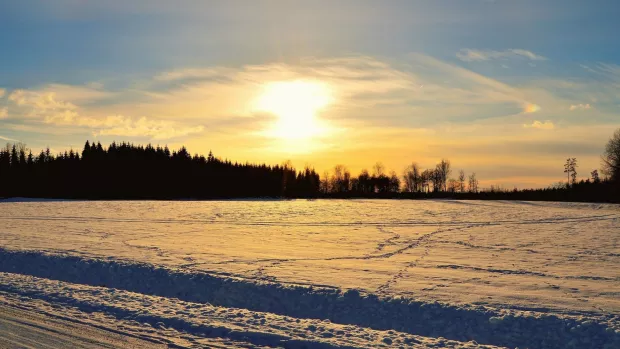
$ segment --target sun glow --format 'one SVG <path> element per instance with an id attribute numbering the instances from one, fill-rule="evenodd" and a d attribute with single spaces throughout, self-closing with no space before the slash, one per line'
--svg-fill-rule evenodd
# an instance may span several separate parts
<path id="1" fill-rule="evenodd" d="M 332 99 L 330 91 L 326 85 L 319 82 L 298 80 L 292 81 L 273 82 L 265 86 L 256 103 L 257 110 L 274 114 L 279 118 L 271 128 L 266 133 L 270 136 L 279 139 L 301 142 L 307 144 L 310 139 L 317 136 L 325 135 L 327 128 L 317 118 L 317 113 L 328 105 Z"/>

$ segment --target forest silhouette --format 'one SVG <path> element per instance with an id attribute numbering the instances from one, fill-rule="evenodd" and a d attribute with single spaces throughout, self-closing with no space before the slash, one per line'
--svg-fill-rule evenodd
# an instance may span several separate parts
<path id="1" fill-rule="evenodd" d="M 379 162 L 374 165 L 371 173 L 364 169 L 356 178 L 342 165 L 335 166 L 331 174 L 327 171 L 322 177 L 312 168 L 306 167 L 298 172 L 289 162 L 279 165 L 236 163 L 218 158 L 211 153 L 207 156 L 191 155 L 185 147 L 171 151 L 167 146 L 139 145 L 112 142 L 106 149 L 99 143 L 86 142 L 81 153 L 71 150 L 53 156 L 49 148 L 35 155 L 22 143 L 8 144 L 0 152 L 0 197 L 22 197 L 76 199 L 204 199 L 247 198 L 390 198 L 413 199 L 438 198 L 504 200 L 620 202 L 620 130 L 618 130 L 606 146 L 602 159 L 604 178 L 600 178 L 598 170 L 592 170 L 590 179 L 577 181 L 577 158 L 567 158 L 564 168 L 568 181 L 539 189 L 507 190 L 497 186 L 481 189 L 475 173 L 467 175 L 461 169 L 455 179 L 451 177 L 453 171 L 449 160 L 443 159 L 432 169 L 422 169 L 414 162 L 399 175 L 393 171 L 386 175 L 384 166 Z"/>

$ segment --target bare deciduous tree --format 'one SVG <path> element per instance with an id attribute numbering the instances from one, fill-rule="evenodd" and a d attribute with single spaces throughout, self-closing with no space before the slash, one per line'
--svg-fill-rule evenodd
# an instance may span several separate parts
<path id="1" fill-rule="evenodd" d="M 381 162 L 377 162 L 373 167 L 373 175 L 376 177 L 380 177 L 384 175 L 385 173 L 385 167 Z"/>
<path id="2" fill-rule="evenodd" d="M 478 186 L 478 180 L 476 176 L 476 174 L 474 171 L 469 177 L 469 192 L 473 193 L 477 193 L 479 191 Z"/>
<path id="3" fill-rule="evenodd" d="M 448 187 L 447 191 L 451 193 L 457 193 L 455 192 L 459 191 L 460 185 L 459 181 L 453 178 L 452 178 L 448 180 L 447 189 Z"/>
<path id="4" fill-rule="evenodd" d="M 336 165 L 334 168 L 334 174 L 332 177 L 331 183 L 332 187 L 332 191 L 340 193 L 348 192 L 350 190 L 350 186 L 351 176 L 349 170 L 343 165 Z"/>
<path id="5" fill-rule="evenodd" d="M 602 157 L 602 172 L 613 181 L 620 181 L 620 128 L 614 132 L 612 137 L 606 145 L 605 150 Z"/>
<path id="6" fill-rule="evenodd" d="M 428 193 L 430 190 L 430 182 L 433 180 L 434 176 L 434 171 L 432 170 L 427 170 L 429 169 L 422 171 L 421 178 L 421 182 L 422 190 Z"/>
<path id="7" fill-rule="evenodd" d="M 459 186 L 458 188 L 461 193 L 465 192 L 465 184 L 466 176 L 464 171 L 460 169 L 459 173 L 458 182 L 459 182 Z"/>
<path id="8" fill-rule="evenodd" d="M 391 171 L 390 175 L 389 184 L 389 191 L 395 193 L 399 192 L 400 190 L 400 180 L 396 172 L 395 171 Z"/>
<path id="9" fill-rule="evenodd" d="M 567 173 L 567 185 L 573 185 L 576 183 L 576 179 L 577 175 L 576 168 L 578 167 L 576 158 L 568 158 L 564 166 L 564 173 Z"/>
<path id="10" fill-rule="evenodd" d="M 450 161 L 446 159 L 442 159 L 440 163 L 437 166 L 437 170 L 439 171 L 438 175 L 440 180 L 440 184 L 443 185 L 443 190 L 446 191 L 447 189 L 447 182 L 449 177 L 451 173 L 451 166 Z"/>
<path id="11" fill-rule="evenodd" d="M 403 177 L 404 187 L 405 192 L 417 192 L 421 191 L 421 176 L 419 166 L 415 163 L 410 164 L 404 171 Z"/>

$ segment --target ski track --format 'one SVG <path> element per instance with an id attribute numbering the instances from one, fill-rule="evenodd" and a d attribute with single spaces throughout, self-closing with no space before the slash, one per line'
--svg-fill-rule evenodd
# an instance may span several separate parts
<path id="1" fill-rule="evenodd" d="M 226 340 L 253 346 L 287 348 L 362 348 L 394 344 L 419 347 L 472 348 L 476 347 L 493 348 L 493 346 L 480 346 L 473 342 L 462 342 L 418 336 L 391 330 L 387 331 L 380 331 L 348 325 L 335 324 L 324 320 L 302 319 L 241 309 L 218 307 L 207 304 L 195 303 L 154 296 L 150 296 L 119 290 L 57 282 L 25 276 L 6 274 L 0 274 L 3 283 L 0 287 L 0 303 L 23 307 L 22 302 L 33 300 L 40 301 L 37 307 L 47 309 L 49 315 L 59 316 L 59 312 L 48 309 L 61 307 L 64 312 L 83 313 L 102 313 L 112 318 L 118 329 L 119 320 L 127 332 L 140 339 L 171 343 L 166 338 L 148 337 L 143 334 L 145 328 L 152 330 L 163 329 L 183 335 L 185 341 L 195 343 L 201 338 Z M 74 316 L 70 318 L 79 323 L 86 323 L 79 318 L 89 319 L 92 317 Z M 114 331 L 112 324 L 108 323 L 103 329 Z"/>
<path id="2" fill-rule="evenodd" d="M 514 254 L 543 259 L 557 242 L 576 250 L 580 245 L 567 245 L 571 240 L 557 240 L 552 234 L 542 235 L 536 240 L 507 244 L 503 241 L 490 241 L 478 232 L 488 229 L 527 231 L 546 226 L 561 226 L 564 236 L 580 236 L 582 226 L 619 223 L 618 206 L 540 203 L 487 203 L 446 201 L 429 205 L 455 206 L 448 209 L 425 209 L 417 220 L 376 221 L 370 213 L 356 221 L 343 222 L 337 213 L 333 221 L 308 221 L 314 214 L 300 215 L 300 221 L 260 219 L 260 211 L 250 220 L 225 218 L 239 214 L 216 208 L 212 219 L 190 218 L 167 218 L 101 217 L 0 214 L 0 236 L 22 222 L 96 223 L 98 228 L 87 228 L 73 234 L 90 242 L 77 249 L 57 247 L 41 250 L 0 245 L 0 306 L 32 312 L 170 347 L 337 348 L 393 347 L 434 348 L 620 348 L 620 314 L 608 311 L 601 303 L 592 304 L 591 311 L 572 309 L 560 313 L 538 304 L 505 304 L 500 307 L 439 302 L 426 299 L 415 300 L 415 293 L 401 293 L 411 281 L 411 274 L 427 270 L 448 270 L 483 274 L 492 277 L 522 276 L 534 278 L 576 302 L 587 302 L 579 292 L 563 283 L 582 280 L 613 286 L 598 293 L 610 297 L 619 297 L 620 276 L 555 273 L 533 269 L 499 267 L 454 262 L 454 256 L 444 254 L 441 246 L 490 253 L 492 258 Z M 174 248 L 149 242 L 168 238 L 166 227 L 183 226 L 186 235 L 203 233 L 201 226 L 241 229 L 264 228 L 336 229 L 375 229 L 378 239 L 357 253 L 318 257 L 260 257 L 211 260 L 193 255 L 180 257 Z M 325 283 L 281 278 L 277 271 L 310 262 L 356 262 L 393 261 L 395 266 L 372 292 Z M 541 266 L 558 268 L 569 262 L 605 260 L 613 264 L 618 260 L 618 236 L 604 241 L 612 250 L 577 250 L 561 259 L 547 259 Z M 129 257 L 88 253 L 91 249 L 112 250 L 117 243 L 140 256 L 172 261 L 171 266 Z M 101 224 L 130 224 L 140 228 L 140 232 L 118 240 L 119 233 L 101 228 Z M 29 331 L 44 331 L 53 338 L 52 329 L 0 318 L 10 327 L 30 326 Z M 8 343 L 44 348 L 45 344 L 17 336 L 4 339 Z M 487 219 L 478 210 L 492 210 L 513 209 L 503 217 Z M 474 211 L 474 218 L 454 219 L 458 213 L 457 204 Z M 551 213 L 548 217 L 519 218 L 526 212 L 544 212 L 545 208 Z M 237 268 L 244 265 L 252 266 L 250 271 L 240 272 Z M 164 228 L 145 234 L 151 225 Z M 27 203 L 31 205 L 52 205 L 72 203 Z M 610 212 L 588 215 L 591 209 Z M 213 268 L 235 266 L 229 271 Z M 437 282 L 434 287 L 446 287 Z"/>

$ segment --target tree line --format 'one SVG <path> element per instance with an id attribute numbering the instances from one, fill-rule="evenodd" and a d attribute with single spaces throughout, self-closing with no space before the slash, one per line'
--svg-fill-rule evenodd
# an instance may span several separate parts
<path id="1" fill-rule="evenodd" d="M 298 172 L 289 162 L 273 166 L 264 164 L 236 163 L 215 157 L 211 152 L 207 156 L 191 155 L 185 147 L 172 151 L 166 146 L 145 146 L 113 142 L 105 149 L 101 144 L 87 141 L 81 153 L 71 150 L 53 156 L 48 148 L 35 155 L 22 143 L 9 144 L 0 151 L 0 197 L 28 197 L 94 199 L 178 199 L 183 198 L 206 199 L 251 197 L 324 198 L 439 198 L 574 201 L 620 202 L 620 130 L 617 130 L 607 144 L 602 157 L 602 179 L 597 169 L 590 172 L 590 179 L 577 181 L 577 158 L 568 158 L 563 166 L 567 181 L 541 189 L 507 190 L 497 186 L 481 189 L 475 172 L 468 175 L 461 169 L 454 174 L 450 160 L 443 159 L 432 168 L 423 170 L 417 163 L 409 164 L 400 176 L 394 171 L 387 172 L 384 165 L 379 162 L 374 165 L 371 172 L 365 169 L 355 176 L 343 165 L 339 165 L 319 176 L 313 168 L 306 167 Z"/>
<path id="2" fill-rule="evenodd" d="M 172 151 L 167 147 L 149 145 L 145 146 L 114 142 L 105 149 L 101 144 L 87 141 L 81 153 L 72 150 L 56 155 L 51 154 L 49 148 L 35 155 L 22 143 L 7 145 L 0 153 L 0 197 L 29 197 L 95 199 L 160 199 L 205 198 L 274 197 L 314 197 L 318 192 L 319 176 L 311 167 L 298 171 L 288 164 L 271 166 L 264 164 L 241 164 L 217 158 L 211 153 L 207 156 L 191 155 L 185 147 Z"/>
<path id="3" fill-rule="evenodd" d="M 433 169 L 423 169 L 416 163 L 412 163 L 404 170 L 401 177 L 394 170 L 387 174 L 384 166 L 380 161 L 372 167 L 372 175 L 367 169 L 363 169 L 357 177 L 353 177 L 348 169 L 343 165 L 335 166 L 331 175 L 327 170 L 320 181 L 320 191 L 323 195 L 340 196 L 364 196 L 374 194 L 384 195 L 401 193 L 406 194 L 424 194 L 431 196 L 441 193 L 479 193 L 479 183 L 475 173 L 466 176 L 464 171 L 460 169 L 458 179 L 450 178 L 452 171 L 451 161 L 443 158 Z"/>

